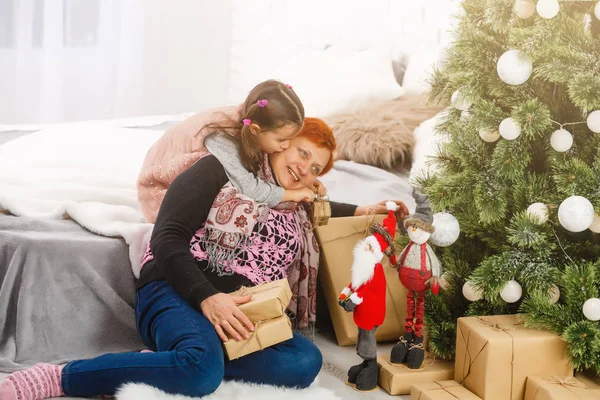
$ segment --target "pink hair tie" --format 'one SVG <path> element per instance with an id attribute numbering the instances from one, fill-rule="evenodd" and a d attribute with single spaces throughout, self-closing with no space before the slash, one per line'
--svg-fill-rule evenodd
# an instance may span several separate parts
<path id="1" fill-rule="evenodd" d="M 251 125 L 251 120 L 249 119 L 243 119 L 242 121 L 244 125 L 249 126 Z"/>
<path id="2" fill-rule="evenodd" d="M 292 89 L 292 86 L 289 84 L 285 84 L 286 87 L 290 89 Z"/>
<path id="3" fill-rule="evenodd" d="M 262 108 L 266 106 L 268 104 L 268 100 L 266 99 L 262 99 L 264 100 L 259 100 L 257 101 L 257 105 Z"/>

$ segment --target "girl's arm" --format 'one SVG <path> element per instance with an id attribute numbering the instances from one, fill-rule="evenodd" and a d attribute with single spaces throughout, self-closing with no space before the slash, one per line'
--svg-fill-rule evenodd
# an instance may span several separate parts
<path id="1" fill-rule="evenodd" d="M 285 192 L 283 188 L 262 180 L 244 167 L 239 156 L 237 144 L 224 133 L 215 133 L 205 139 L 205 146 L 218 160 L 222 165 L 232 184 L 245 195 L 260 203 L 267 203 L 269 207 L 273 207 L 285 200 L 293 201 L 294 199 L 284 199 Z"/>
<path id="2" fill-rule="evenodd" d="M 228 182 L 228 178 L 223 167 L 215 157 L 209 155 L 201 159 L 177 177 L 172 183 L 167 191 L 159 211 L 150 242 L 150 247 L 159 268 L 163 273 L 166 279 L 176 291 L 198 309 L 202 301 L 218 292 L 206 278 L 190 252 L 190 242 L 195 233 L 206 221 L 208 214 L 217 195 L 224 185 Z"/>

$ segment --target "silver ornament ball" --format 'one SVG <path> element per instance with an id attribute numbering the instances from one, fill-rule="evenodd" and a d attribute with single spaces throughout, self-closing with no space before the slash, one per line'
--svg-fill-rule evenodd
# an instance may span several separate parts
<path id="1" fill-rule="evenodd" d="M 592 321 L 596 321 L 600 320 L 600 298 L 591 298 L 586 300 L 583 306 L 583 314 L 587 319 Z"/>
<path id="2" fill-rule="evenodd" d="M 515 120 L 510 117 L 504 119 L 499 126 L 499 132 L 502 137 L 507 140 L 514 140 L 520 136 L 521 132 L 521 127 L 519 123 Z"/>
<path id="3" fill-rule="evenodd" d="M 458 221 L 451 213 L 446 212 L 435 213 L 433 217 L 433 226 L 435 229 L 430 238 L 430 242 L 435 245 L 441 247 L 446 247 L 452 245 L 458 238 L 460 234 L 460 226 Z"/>
<path id="4" fill-rule="evenodd" d="M 499 57 L 497 64 L 497 73 L 501 80 L 510 85 L 519 85 L 525 83 L 531 75 L 533 66 L 531 58 L 521 51 L 519 50 L 508 50 Z"/>
<path id="5" fill-rule="evenodd" d="M 482 140 L 488 143 L 492 143 L 498 141 L 500 137 L 501 137 L 499 132 L 497 131 L 493 131 L 485 129 L 480 129 L 479 131 L 479 135 Z"/>
<path id="6" fill-rule="evenodd" d="M 550 142 L 553 149 L 558 152 L 566 152 L 572 147 L 573 143 L 573 137 L 570 132 L 564 129 L 559 129 L 554 132 L 551 136 Z"/>
<path id="7" fill-rule="evenodd" d="M 472 302 L 480 300 L 482 298 L 482 294 L 480 290 L 478 290 L 468 281 L 463 285 L 462 292 L 464 297 L 468 300 Z"/>
<path id="8" fill-rule="evenodd" d="M 574 233 L 581 232 L 589 228 L 593 222 L 595 213 L 593 206 L 589 200 L 581 196 L 571 196 L 563 201 L 560 205 L 558 211 L 558 218 L 561 225 L 567 230 Z"/>
<path id="9" fill-rule="evenodd" d="M 538 13 L 542 18 L 549 19 L 554 18 L 558 13 L 560 9 L 560 6 L 557 0 L 539 0 L 536 5 L 536 9 Z"/>
<path id="10" fill-rule="evenodd" d="M 509 280 L 505 285 L 501 291 L 500 296 L 504 301 L 508 303 L 512 303 L 516 302 L 521 298 L 522 294 L 522 287 L 518 282 L 514 280 Z"/>
<path id="11" fill-rule="evenodd" d="M 586 121 L 588 127 L 592 132 L 596 133 L 600 133 L 600 110 L 595 110 L 589 114 Z"/>
<path id="12" fill-rule="evenodd" d="M 548 209 L 545 203 L 537 202 L 530 205 L 527 209 L 527 213 L 531 221 L 540 225 L 548 221 Z"/>

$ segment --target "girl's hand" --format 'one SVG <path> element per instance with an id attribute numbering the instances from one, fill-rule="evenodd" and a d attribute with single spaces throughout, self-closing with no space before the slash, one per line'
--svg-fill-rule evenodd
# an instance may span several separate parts
<path id="1" fill-rule="evenodd" d="M 225 332 L 238 341 L 243 339 L 247 339 L 251 336 L 248 331 L 254 331 L 254 326 L 244 313 L 240 311 L 237 305 L 246 303 L 250 301 L 252 297 L 251 295 L 242 297 L 229 295 L 224 293 L 217 293 L 201 302 L 200 307 L 204 315 L 213 325 L 218 335 L 224 343 L 229 340 Z"/>
<path id="2" fill-rule="evenodd" d="M 355 215 L 356 216 L 368 215 L 369 213 L 378 214 L 387 214 L 388 212 L 385 205 L 386 201 L 385 200 L 376 204 L 364 206 L 360 206 L 356 208 Z M 403 220 L 409 213 L 408 209 L 404 203 L 399 200 L 394 200 L 398 207 L 395 212 L 398 221 Z"/>

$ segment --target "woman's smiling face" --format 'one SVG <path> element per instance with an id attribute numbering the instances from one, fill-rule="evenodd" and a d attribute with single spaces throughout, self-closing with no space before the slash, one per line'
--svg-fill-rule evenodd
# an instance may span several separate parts
<path id="1" fill-rule="evenodd" d="M 312 188 L 315 182 L 316 178 L 320 175 L 332 156 L 331 151 L 326 148 L 319 147 L 310 140 L 303 136 L 297 136 L 291 140 L 290 147 L 281 152 L 274 153 L 269 156 L 274 176 L 280 186 L 287 190 L 301 189 L 305 187 Z"/>

